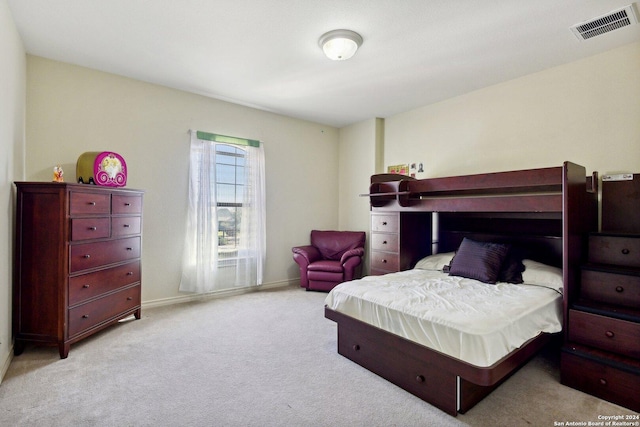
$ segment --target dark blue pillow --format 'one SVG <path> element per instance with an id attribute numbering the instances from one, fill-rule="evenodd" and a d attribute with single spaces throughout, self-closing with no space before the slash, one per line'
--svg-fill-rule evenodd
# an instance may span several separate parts
<path id="1" fill-rule="evenodd" d="M 504 261 L 510 249 L 510 245 L 487 242 L 479 242 L 468 238 L 464 238 L 451 263 L 449 271 L 449 275 L 474 279 L 485 283 L 494 284 L 497 282 Z"/>
<path id="2" fill-rule="evenodd" d="M 524 282 L 522 274 L 526 268 L 522 262 L 523 256 L 515 247 L 511 247 L 503 263 L 498 279 L 499 282 L 505 282 L 513 284 L 520 284 Z"/>

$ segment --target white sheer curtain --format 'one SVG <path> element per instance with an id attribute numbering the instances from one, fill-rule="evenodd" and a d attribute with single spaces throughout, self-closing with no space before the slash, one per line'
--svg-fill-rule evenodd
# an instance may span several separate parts
<path id="1" fill-rule="evenodd" d="M 263 143 L 260 143 L 258 147 L 246 147 L 245 168 L 245 188 L 243 202 L 238 249 L 238 260 L 236 268 L 235 286 L 242 286 L 261 285 L 263 280 L 263 272 L 266 254 L 266 214 L 264 155 Z"/>
<path id="2" fill-rule="evenodd" d="M 216 189 L 216 140 L 217 135 L 191 131 L 191 145 L 189 183 L 189 197 L 182 277 L 179 290 L 187 292 L 206 293 L 234 287 L 256 286 L 262 284 L 266 249 L 266 223 L 264 153 L 263 144 L 251 140 L 252 145 L 237 146 L 245 152 L 245 164 L 243 176 L 238 177 L 238 182 L 244 189 L 240 216 L 237 244 L 237 254 L 234 272 L 230 270 L 227 261 L 221 270 L 218 261 L 218 227 Z M 230 137 L 223 137 L 226 145 L 230 140 L 246 141 Z M 200 139 L 197 135 L 208 135 L 212 140 Z"/>
<path id="3" fill-rule="evenodd" d="M 213 291 L 215 286 L 218 260 L 217 220 L 215 170 L 215 144 L 208 141 L 198 140 L 196 131 L 191 131 L 188 207 L 182 277 L 179 290 L 183 291 L 201 293 Z"/>

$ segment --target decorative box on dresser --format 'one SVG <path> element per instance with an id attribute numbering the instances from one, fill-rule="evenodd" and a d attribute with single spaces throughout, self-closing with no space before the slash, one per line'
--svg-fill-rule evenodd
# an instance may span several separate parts
<path id="1" fill-rule="evenodd" d="M 569 302 L 569 309 L 566 342 L 561 355 L 561 383 L 636 411 L 640 411 L 640 231 L 636 217 L 638 210 L 628 204 L 626 214 L 620 211 L 620 203 L 639 203 L 640 176 L 633 175 L 637 178 L 632 181 L 602 182 L 602 232 L 588 235 L 588 249 L 587 262 L 581 268 L 580 288 L 576 300 Z M 620 199 L 623 193 L 635 192 L 635 199 L 626 197 L 624 202 Z"/>
<path id="2" fill-rule="evenodd" d="M 71 345 L 116 322 L 132 315 L 139 319 L 141 312 L 141 248 L 143 191 L 137 190 L 67 183 L 17 182 L 13 302 L 14 353 L 21 354 L 27 342 L 57 345 L 61 358 L 67 358 Z"/>

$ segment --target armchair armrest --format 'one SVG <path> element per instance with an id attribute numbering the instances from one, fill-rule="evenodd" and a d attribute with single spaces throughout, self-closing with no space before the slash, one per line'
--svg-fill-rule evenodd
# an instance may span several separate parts
<path id="1" fill-rule="evenodd" d="M 294 258 L 296 262 L 301 258 L 306 260 L 307 265 L 311 263 L 323 259 L 319 251 L 316 247 L 309 245 L 306 246 L 292 247 L 292 251 L 294 254 Z"/>
<path id="2" fill-rule="evenodd" d="M 345 252 L 342 256 L 340 262 L 344 265 L 346 261 L 350 258 L 356 256 L 361 258 L 364 254 L 364 248 L 360 247 L 352 249 L 351 249 Z"/>

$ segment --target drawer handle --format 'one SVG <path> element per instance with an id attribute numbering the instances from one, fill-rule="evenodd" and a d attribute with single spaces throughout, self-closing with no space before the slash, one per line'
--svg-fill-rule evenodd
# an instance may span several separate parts
<path id="1" fill-rule="evenodd" d="M 387 245 L 388 244 L 386 240 L 382 242 L 383 245 Z"/>
<path id="2" fill-rule="evenodd" d="M 360 346 L 358 344 L 354 344 L 356 345 L 352 345 L 354 346 L 352 347 L 354 351 L 358 351 L 360 350 Z"/>
<path id="3" fill-rule="evenodd" d="M 88 205 L 95 206 L 96 204 L 96 202 L 92 201 L 93 202 L 88 202 Z"/>
<path id="4" fill-rule="evenodd" d="M 624 289 L 622 286 L 618 286 L 615 288 L 616 292 L 621 293 L 625 290 Z"/>
<path id="5" fill-rule="evenodd" d="M 130 271 L 126 273 L 127 276 L 131 276 L 134 274 L 132 273 L 134 272 Z"/>
<path id="6" fill-rule="evenodd" d="M 123 224 L 124 229 L 125 228 L 129 228 L 131 226 L 128 224 Z"/>
<path id="7" fill-rule="evenodd" d="M 626 248 L 625 248 L 621 250 L 621 253 L 625 255 L 628 255 L 630 252 L 630 250 Z"/>
<path id="8" fill-rule="evenodd" d="M 387 224 L 386 220 L 385 222 L 384 220 L 382 223 L 383 226 L 386 226 Z"/>
<path id="9" fill-rule="evenodd" d="M 90 288 L 90 285 L 88 284 L 86 284 L 82 286 L 85 290 L 86 289 Z"/>
<path id="10" fill-rule="evenodd" d="M 83 256 L 85 259 L 89 259 L 91 257 L 90 254 L 86 254 Z"/>
<path id="11" fill-rule="evenodd" d="M 126 202 L 125 201 L 124 206 L 131 206 L 131 203 Z"/>
<path id="12" fill-rule="evenodd" d="M 131 297 L 127 297 L 127 300 L 130 301 L 134 298 Z"/>
<path id="13" fill-rule="evenodd" d="M 96 231 L 97 229 L 97 227 L 93 226 L 92 227 L 88 227 L 88 230 L 92 231 Z"/>
<path id="14" fill-rule="evenodd" d="M 131 247 L 126 247 L 127 252 L 128 251 L 132 251 L 133 248 Z"/>
<path id="15" fill-rule="evenodd" d="M 90 315 L 86 314 L 81 317 L 84 319 L 86 319 L 90 317 L 88 316 Z"/>
<path id="16" fill-rule="evenodd" d="M 606 331 L 605 334 L 608 338 L 613 338 L 615 335 L 613 331 Z"/>
<path id="17" fill-rule="evenodd" d="M 384 259 L 383 258 L 382 263 L 386 263 L 385 264 L 388 262 L 386 261 L 388 260 Z"/>
<path id="18" fill-rule="evenodd" d="M 603 378 L 600 378 L 599 381 L 600 385 L 605 386 L 607 385 L 607 380 Z"/>
<path id="19" fill-rule="evenodd" d="M 424 383 L 425 381 L 425 377 L 423 375 L 419 375 L 416 377 L 416 381 L 419 383 Z"/>

